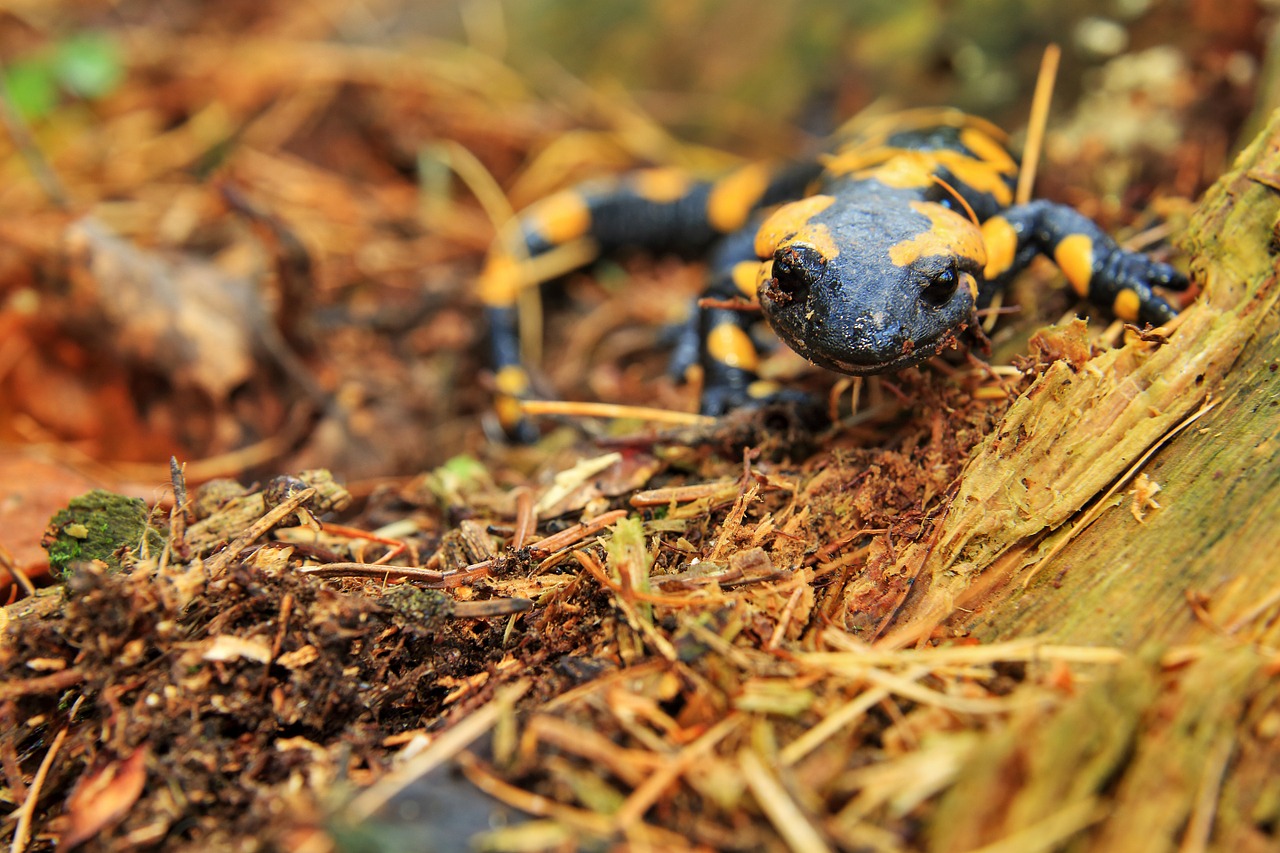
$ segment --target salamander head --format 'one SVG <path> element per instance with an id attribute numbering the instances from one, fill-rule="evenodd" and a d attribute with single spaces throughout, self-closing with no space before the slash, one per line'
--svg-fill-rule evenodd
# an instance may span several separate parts
<path id="1" fill-rule="evenodd" d="M 858 375 L 895 371 L 917 364 L 949 345 L 974 317 L 979 278 L 985 263 L 985 249 L 979 228 L 965 217 L 937 203 L 893 197 L 843 205 L 832 196 L 817 195 L 780 207 L 762 226 L 756 237 L 757 254 L 764 259 L 758 278 L 758 299 L 770 324 L 785 343 L 814 364 L 843 373 Z"/>

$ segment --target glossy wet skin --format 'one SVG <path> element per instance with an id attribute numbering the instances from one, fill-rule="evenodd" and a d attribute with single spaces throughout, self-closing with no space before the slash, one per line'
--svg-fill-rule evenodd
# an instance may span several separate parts
<path id="1" fill-rule="evenodd" d="M 766 318 L 783 342 L 818 366 L 853 375 L 893 372 L 919 363 L 945 348 L 984 339 L 976 323 L 976 305 L 983 305 L 1036 256 L 1053 259 L 1080 296 L 1130 322 L 1169 323 L 1177 310 L 1152 289 L 1186 290 L 1188 278 L 1170 265 L 1121 249 L 1098 225 L 1068 206 L 1041 200 L 1016 202 L 1017 163 L 1004 146 L 1004 134 L 985 121 L 950 110 L 919 110 L 891 116 L 871 116 L 841 130 L 826 151 L 813 159 L 779 167 L 746 165 L 714 180 L 695 180 L 667 169 L 647 170 L 551 196 L 519 218 L 516 237 L 496 241 L 477 288 L 489 315 L 499 417 L 508 435 L 534 436 L 518 402 L 532 395 L 532 380 L 521 362 L 515 303 L 523 285 L 520 259 L 506 244 L 512 241 L 531 258 L 584 237 L 599 252 L 631 247 L 701 251 L 713 248 L 708 288 L 678 342 L 671 374 L 687 379 L 702 378 L 701 411 L 717 416 L 735 407 L 794 397 L 758 373 L 758 353 L 750 329 L 757 316 L 740 308 L 740 296 L 757 297 Z"/>
<path id="2" fill-rule="evenodd" d="M 936 203 L 887 190 L 814 196 L 779 209 L 761 228 L 755 245 L 762 262 L 757 296 L 768 322 L 785 343 L 814 364 L 842 373 L 859 375 L 896 371 L 918 363 L 956 342 L 956 335 L 973 321 L 979 281 L 986 257 L 980 230 L 965 217 Z"/>

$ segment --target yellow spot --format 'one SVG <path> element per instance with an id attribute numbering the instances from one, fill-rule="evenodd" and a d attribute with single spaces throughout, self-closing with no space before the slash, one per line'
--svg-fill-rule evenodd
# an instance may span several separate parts
<path id="1" fill-rule="evenodd" d="M 1119 319 L 1129 322 L 1134 322 L 1138 320 L 1141 302 L 1138 294 L 1133 289 L 1124 289 L 1117 294 L 1113 302 L 1112 308 L 1113 312 Z"/>
<path id="2" fill-rule="evenodd" d="M 781 391 L 781 385 L 775 381 L 767 380 L 758 380 L 747 385 L 747 393 L 750 398 L 758 400 L 766 398 Z"/>
<path id="3" fill-rule="evenodd" d="M 761 264 L 757 261 L 743 261 L 735 264 L 731 272 L 731 276 L 735 286 L 747 298 L 754 299 L 756 295 Z"/>
<path id="4" fill-rule="evenodd" d="M 973 158 L 956 151 L 942 150 L 933 153 L 939 165 L 946 168 L 962 183 L 978 191 L 990 194 L 1002 207 L 1013 203 L 1013 191 L 1009 184 L 1008 173 L 986 161 Z"/>
<path id="5" fill-rule="evenodd" d="M 959 138 L 961 143 L 978 157 L 1006 175 L 1015 175 L 1018 171 L 1018 165 L 1003 145 L 985 133 L 975 128 L 966 128 L 960 131 Z"/>
<path id="6" fill-rule="evenodd" d="M 654 203 L 667 203 L 675 201 L 687 194 L 693 183 L 687 174 L 677 169 L 659 168 L 636 172 L 628 178 L 628 182 L 634 191 L 643 198 Z"/>
<path id="7" fill-rule="evenodd" d="M 773 212 L 764 222 L 756 234 L 755 249 L 757 256 L 763 259 L 771 258 L 780 244 L 797 234 L 808 223 L 810 219 L 834 204 L 835 198 L 829 195 L 814 195 L 803 199 L 783 205 Z"/>
<path id="8" fill-rule="evenodd" d="M 1054 251 L 1054 259 L 1078 295 L 1082 297 L 1088 296 L 1093 270 L 1094 257 L 1092 239 L 1083 234 L 1073 234 L 1061 239 Z"/>
<path id="9" fill-rule="evenodd" d="M 511 397 L 518 397 L 526 393 L 529 388 L 529 378 L 527 372 L 518 365 L 508 365 L 498 370 L 495 379 L 495 385 L 500 393 Z"/>
<path id="10" fill-rule="evenodd" d="M 773 279 L 773 262 L 770 258 L 759 265 L 755 283 L 756 289 L 753 293 L 753 299 L 758 299 L 758 293 L 760 288 Z"/>
<path id="11" fill-rule="evenodd" d="M 930 228 L 910 239 L 896 244 L 889 249 L 890 260 L 896 265 L 902 267 L 907 266 L 924 257 L 942 256 L 962 258 L 980 265 L 986 265 L 986 251 L 981 232 L 977 226 L 963 216 L 937 203 L 915 201 L 910 203 L 913 209 L 929 218 L 931 222 Z"/>
<path id="12" fill-rule="evenodd" d="M 587 201 L 580 193 L 573 191 L 564 191 L 555 194 L 535 204 L 525 215 L 526 219 L 536 231 L 552 244 L 559 245 L 585 235 L 589 230 L 591 223 L 591 214 Z"/>
<path id="13" fill-rule="evenodd" d="M 756 350 L 747 333 L 732 323 L 722 323 L 711 330 L 707 338 L 707 352 L 714 359 L 728 366 L 750 371 L 756 371 L 758 360 Z"/>
<path id="14" fill-rule="evenodd" d="M 802 228 L 789 239 L 785 240 L 778 248 L 787 247 L 806 246 L 816 251 L 824 259 L 828 261 L 835 259 L 839 254 L 839 248 L 826 225 L 821 223 L 811 223 Z"/>
<path id="15" fill-rule="evenodd" d="M 1006 206 L 1012 203 L 1013 194 L 1008 182 L 1009 174 L 996 164 L 955 151 L 946 149 L 923 151 L 893 148 L 860 146 L 844 150 L 824 161 L 827 171 L 834 175 L 846 175 L 855 180 L 875 179 L 893 188 L 921 189 L 934 184 L 934 176 L 944 169 L 948 170 L 960 184 L 992 196 L 999 205 Z"/>
<path id="16" fill-rule="evenodd" d="M 752 210 L 759 202 L 768 187 L 770 172 L 766 165 L 757 163 L 740 168 L 720 180 L 712 187 L 707 204 L 708 220 L 715 229 L 723 233 L 735 231 L 744 225 Z"/>
<path id="17" fill-rule="evenodd" d="M 489 256 L 480 275 L 477 287 L 478 295 L 483 305 L 490 307 L 508 307 L 515 304 L 522 282 L 519 265 L 509 256 L 496 251 Z"/>
<path id="18" fill-rule="evenodd" d="M 1012 266 L 1016 257 L 1018 238 L 1017 232 L 1004 217 L 994 216 L 984 222 L 981 228 L 982 235 L 987 254 L 987 262 L 983 276 L 990 281 L 1007 272 Z"/>
<path id="19" fill-rule="evenodd" d="M 1001 128 L 986 120 L 953 108 L 924 107 L 887 114 L 873 115 L 865 113 L 856 115 L 842 126 L 838 132 L 841 136 L 855 136 L 859 138 L 883 140 L 894 134 L 914 130 L 925 130 L 938 127 L 970 128 L 978 130 L 995 140 L 1002 140 L 1008 137 Z"/>
<path id="20" fill-rule="evenodd" d="M 979 287 L 975 277 L 971 274 L 967 273 L 961 273 L 961 281 L 968 289 L 974 301 L 977 301 L 979 294 Z"/>
<path id="21" fill-rule="evenodd" d="M 494 399 L 494 407 L 500 424 L 509 431 L 522 421 L 524 416 L 520 406 L 520 401 L 513 397 L 500 395 Z"/>

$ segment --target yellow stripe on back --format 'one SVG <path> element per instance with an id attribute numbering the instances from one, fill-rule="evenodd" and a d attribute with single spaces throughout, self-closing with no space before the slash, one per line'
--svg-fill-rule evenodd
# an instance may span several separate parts
<path id="1" fill-rule="evenodd" d="M 1008 180 L 1017 170 L 1007 152 L 1002 160 L 981 159 L 952 149 L 917 150 L 878 146 L 857 145 L 824 159 L 824 168 L 834 176 L 847 176 L 854 180 L 875 179 L 893 188 L 924 189 L 934 183 L 934 176 L 944 169 L 950 172 L 957 180 L 973 190 L 991 195 L 1000 206 L 1007 206 L 1013 202 L 1013 193 Z M 981 138 L 993 148 L 1000 149 L 997 144 L 975 132 L 973 139 Z"/>
<path id="2" fill-rule="evenodd" d="M 708 222 L 718 231 L 724 233 L 735 231 L 745 224 L 752 210 L 760 201 L 768 187 L 771 172 L 765 164 L 757 163 L 742 167 L 718 181 L 712 188 L 707 203 Z"/>
<path id="3" fill-rule="evenodd" d="M 860 114 L 845 122 L 837 132 L 838 136 L 882 141 L 892 135 L 906 131 L 917 131 L 940 127 L 951 127 L 961 129 L 975 129 L 998 141 L 1007 140 L 1007 134 L 1002 128 L 987 120 L 954 108 L 921 107 L 887 114 L 876 115 Z"/>
<path id="4" fill-rule="evenodd" d="M 779 245 L 795 235 L 807 225 L 810 219 L 828 208 L 836 201 L 832 195 L 819 194 L 783 205 L 771 214 L 762 224 L 755 237 L 755 249 L 757 256 L 763 259 L 771 258 Z"/>
<path id="5" fill-rule="evenodd" d="M 567 190 L 555 194 L 533 205 L 525 215 L 528 223 L 551 244 L 560 245 L 587 234 L 591 224 L 591 214 L 587 201 L 579 192 Z"/>
<path id="6" fill-rule="evenodd" d="M 989 163 L 1001 172 L 1011 176 L 1017 174 L 1019 166 L 1003 145 L 975 128 L 965 128 L 959 134 L 960 142 L 982 160 Z"/>
<path id="7" fill-rule="evenodd" d="M 937 203 L 914 201 L 909 204 L 913 210 L 928 217 L 931 223 L 931 227 L 910 239 L 899 242 L 889 249 L 890 260 L 897 266 L 907 266 L 923 257 L 942 256 L 960 257 L 985 266 L 986 262 L 986 248 L 979 228 L 963 216 Z"/>

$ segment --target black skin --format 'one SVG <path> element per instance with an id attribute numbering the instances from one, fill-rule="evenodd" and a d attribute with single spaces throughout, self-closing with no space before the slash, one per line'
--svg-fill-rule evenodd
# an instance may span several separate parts
<path id="1" fill-rule="evenodd" d="M 956 333 L 973 320 L 976 302 L 969 288 L 960 286 L 963 273 L 981 276 L 979 261 L 957 255 L 924 257 L 909 266 L 895 266 L 888 257 L 888 248 L 929 229 L 929 219 L 903 204 L 894 204 L 894 195 L 878 189 L 872 195 L 847 201 L 839 194 L 834 205 L 810 221 L 827 225 L 841 251 L 832 259 L 803 245 L 778 248 L 773 257 L 773 276 L 759 287 L 758 298 L 769 325 L 786 344 L 815 365 L 844 374 L 863 375 L 898 371 L 924 361 L 955 340 Z"/>
<path id="2" fill-rule="evenodd" d="M 772 265 L 759 279 L 756 294 L 766 320 L 782 341 L 817 366 L 854 376 L 900 371 L 976 335 L 976 312 L 1038 254 L 1052 257 L 1063 239 L 1074 236 L 1091 246 L 1087 296 L 1105 309 L 1120 305 L 1119 296 L 1137 305 L 1136 321 L 1159 326 L 1177 314 L 1152 288 L 1185 289 L 1188 279 L 1170 266 L 1119 248 L 1097 225 L 1069 207 L 1041 201 L 1009 206 L 1017 168 L 991 144 L 970 148 L 964 139 L 973 126 L 949 112 L 943 126 L 912 129 L 877 138 L 875 151 L 890 151 L 866 168 L 837 168 L 851 143 L 836 143 L 827 158 L 777 171 L 765 191 L 749 202 L 744 225 L 736 231 L 719 232 L 707 212 L 714 182 L 695 182 L 681 198 L 659 202 L 640 197 L 625 178 L 611 185 L 595 184 L 579 192 L 591 213 L 590 235 L 605 252 L 632 246 L 653 250 L 711 251 L 710 278 L 704 296 L 718 302 L 744 296 L 732 272 L 746 262 Z M 793 391 L 756 388 L 756 374 L 747 367 L 718 359 L 706 344 L 712 331 L 728 325 L 746 331 L 759 315 L 717 307 L 696 310 L 673 355 L 672 372 L 681 377 L 694 362 L 704 366 L 703 413 L 718 415 L 738 406 L 798 397 Z M 1009 262 L 985 279 L 983 241 L 934 239 L 928 251 L 900 254 L 915 241 L 971 230 L 998 215 L 1015 237 Z M 768 232 L 771 206 L 817 194 L 832 197 L 826 208 L 796 219 L 800 233 L 779 232 L 770 246 L 757 232 Z M 509 306 L 491 307 L 494 367 L 518 364 L 518 347 Z M 542 234 L 536 212 L 521 222 L 521 233 L 531 256 L 554 247 Z M 933 166 L 922 181 L 896 180 L 894 166 L 923 156 Z M 955 172 L 980 178 L 999 165 L 999 180 L 978 189 Z M 509 435 L 525 440 L 535 434 L 526 422 L 503 424 Z M 921 205 L 935 212 L 938 204 L 955 214 L 951 219 L 923 214 Z M 816 227 L 823 239 L 808 239 Z"/>

